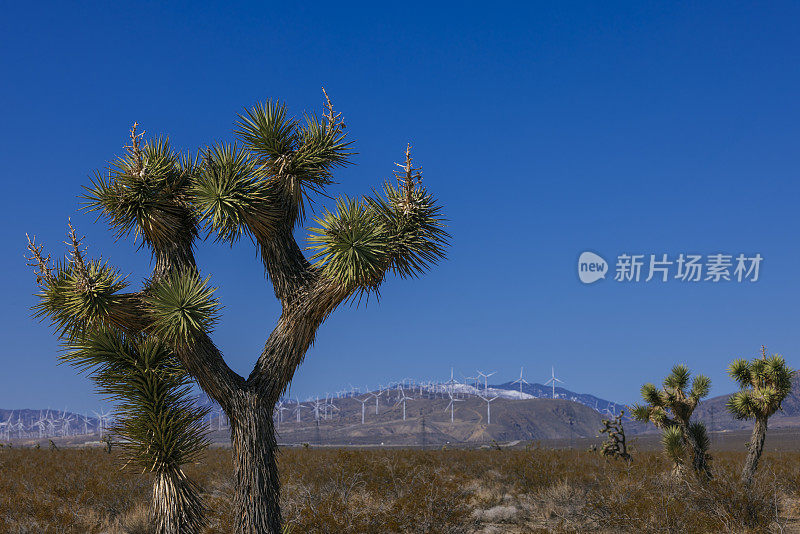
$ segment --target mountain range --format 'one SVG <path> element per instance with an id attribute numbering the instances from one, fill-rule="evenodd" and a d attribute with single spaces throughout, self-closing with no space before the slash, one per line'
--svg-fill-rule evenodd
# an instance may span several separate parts
<path id="1" fill-rule="evenodd" d="M 604 418 L 620 413 L 627 406 L 587 394 L 573 392 L 561 387 L 554 388 L 540 384 L 506 382 L 485 388 L 461 384 L 449 386 L 454 398 L 451 415 L 448 387 L 441 384 L 426 388 L 405 387 L 405 419 L 400 389 L 385 390 L 375 399 L 376 392 L 363 394 L 353 393 L 325 400 L 317 399 L 302 402 L 284 401 L 276 412 L 275 418 L 279 442 L 286 444 L 435 446 L 459 443 L 476 443 L 589 438 L 596 436 Z M 56 436 L 70 436 L 70 442 L 78 442 L 86 430 L 86 441 L 96 440 L 100 430 L 100 419 L 69 412 L 24 409 L 0 410 L 0 439 L 35 440 L 53 430 Z M 702 401 L 695 412 L 695 419 L 703 421 L 712 432 L 752 429 L 752 422 L 735 420 L 724 407 L 729 395 L 723 395 Z M 794 378 L 794 388 L 783 404 L 783 410 L 770 419 L 770 428 L 791 430 L 800 427 L 800 376 Z M 201 396 L 197 402 L 212 408 L 209 415 L 210 436 L 213 442 L 228 443 L 227 424 L 207 397 Z M 625 420 L 626 431 L 631 435 L 657 432 L 652 425 Z M 54 423 L 36 424 L 43 420 L 50 420 Z"/>

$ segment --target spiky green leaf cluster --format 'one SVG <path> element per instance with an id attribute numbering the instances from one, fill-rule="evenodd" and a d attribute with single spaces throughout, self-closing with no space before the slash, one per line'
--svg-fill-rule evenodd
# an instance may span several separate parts
<path id="1" fill-rule="evenodd" d="M 687 456 L 687 451 L 684 438 L 680 428 L 676 426 L 672 426 L 663 429 L 662 438 L 662 444 L 664 448 L 665 455 L 676 465 L 681 465 L 684 463 Z"/>
<path id="2" fill-rule="evenodd" d="M 117 301 L 117 293 L 126 287 L 125 277 L 116 269 L 103 260 L 92 260 L 79 265 L 71 261 L 57 263 L 50 278 L 41 281 L 40 291 L 37 295 L 38 301 L 34 306 L 34 315 L 38 318 L 48 317 L 60 337 L 73 338 L 90 327 L 108 325 L 111 321 Z"/>
<path id="3" fill-rule="evenodd" d="M 641 395 L 645 403 L 644 405 L 633 405 L 632 416 L 638 420 L 651 422 L 660 428 L 671 426 L 678 422 L 688 423 L 694 410 L 701 400 L 709 394 L 711 383 L 709 378 L 703 375 L 698 375 L 691 381 L 691 373 L 685 365 L 675 365 L 663 382 L 663 389 L 659 389 L 653 384 L 649 383 L 642 386 Z M 692 389 L 686 391 L 690 384 Z"/>
<path id="4" fill-rule="evenodd" d="M 791 391 L 793 370 L 788 367 L 783 357 L 777 354 L 767 358 L 765 353 L 761 358 L 756 358 L 751 361 L 740 359 L 733 361 L 728 368 L 729 375 L 737 382 L 741 389 L 729 397 L 726 407 L 736 418 L 741 419 L 760 418 L 765 420 L 781 408 L 782 402 Z"/>
<path id="5" fill-rule="evenodd" d="M 318 226 L 309 229 L 309 249 L 315 251 L 312 258 L 328 277 L 348 288 L 374 289 L 378 286 L 387 272 L 391 271 L 403 278 L 419 276 L 444 257 L 449 236 L 445 230 L 445 223 L 435 199 L 421 187 L 415 187 L 411 192 L 410 203 L 399 189 L 388 183 L 384 186 L 385 197 L 368 197 L 362 201 L 347 198 L 337 199 L 335 212 L 326 211 L 321 218 L 314 219 Z"/>
<path id="6" fill-rule="evenodd" d="M 266 184 L 255 176 L 255 166 L 248 152 L 240 149 L 234 145 L 222 143 L 207 149 L 204 154 L 204 160 L 191 187 L 193 203 L 199 219 L 211 231 L 215 232 L 218 240 L 234 242 L 243 234 L 255 231 L 267 236 L 274 227 L 279 216 L 270 197 Z"/>
<path id="7" fill-rule="evenodd" d="M 155 337 L 141 335 L 133 337 L 124 336 L 110 329 L 100 328 L 87 335 L 68 343 L 62 360 L 90 373 L 100 393 L 116 401 L 116 421 L 112 430 L 123 438 L 122 444 L 132 462 L 149 471 L 162 472 L 178 470 L 181 464 L 195 461 L 207 445 L 202 420 L 207 411 L 196 406 L 191 395 L 191 380 L 167 345 Z"/>
<path id="8" fill-rule="evenodd" d="M 165 248 L 175 241 L 188 242 L 196 233 L 196 222 L 188 201 L 188 195 L 191 176 L 196 167 L 196 162 L 188 156 L 182 159 L 171 148 L 167 139 L 157 138 L 146 143 L 140 148 L 129 150 L 127 155 L 118 159 L 110 165 L 107 175 L 97 171 L 84 195 L 87 209 L 101 214 L 120 237 L 132 234 L 154 248 Z"/>
<path id="9" fill-rule="evenodd" d="M 294 222 L 303 220 L 306 207 L 313 202 L 312 193 L 323 194 L 327 185 L 333 184 L 332 173 L 334 168 L 346 165 L 352 152 L 343 129 L 329 124 L 312 115 L 306 115 L 304 124 L 297 120 L 289 118 L 285 106 L 277 101 L 269 101 L 259 104 L 239 115 L 235 132 L 238 138 L 253 155 L 258 175 L 269 181 L 271 187 L 290 203 L 286 215 Z"/>
<path id="10" fill-rule="evenodd" d="M 375 213 L 362 201 L 348 198 L 339 198 L 336 202 L 336 210 L 333 212 L 326 210 L 322 217 L 315 219 L 318 227 L 310 229 L 309 249 L 317 252 L 311 257 L 328 277 L 339 282 L 347 289 L 361 287 L 368 290 L 377 286 L 383 277 L 388 260 L 387 251 L 389 246 L 383 227 L 376 223 Z"/>
<path id="11" fill-rule="evenodd" d="M 692 387 L 690 393 L 690 399 L 696 404 L 710 393 L 711 381 L 709 377 L 702 375 L 698 375 L 692 383 Z"/>
<path id="12" fill-rule="evenodd" d="M 174 271 L 152 284 L 146 293 L 144 299 L 145 307 L 151 321 L 150 332 L 174 346 L 182 345 L 189 342 L 198 336 L 209 332 L 218 319 L 219 303 L 214 296 L 215 289 L 209 285 L 209 278 L 202 279 L 195 270 Z"/>
<path id="13" fill-rule="evenodd" d="M 437 201 L 424 187 L 418 186 L 411 189 L 409 200 L 401 188 L 386 180 L 381 193 L 367 199 L 376 216 L 376 220 L 385 230 L 389 247 L 389 268 L 402 278 L 416 277 L 426 272 L 429 268 L 445 258 L 450 236 L 445 229 L 446 225 L 442 212 L 442 208 Z"/>

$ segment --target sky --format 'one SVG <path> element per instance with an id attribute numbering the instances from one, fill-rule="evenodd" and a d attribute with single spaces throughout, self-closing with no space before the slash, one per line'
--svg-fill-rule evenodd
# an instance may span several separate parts
<path id="1" fill-rule="evenodd" d="M 230 139 L 237 112 L 271 97 L 283 100 L 294 114 L 321 110 L 323 84 L 343 116 L 357 152 L 353 165 L 337 173 L 331 194 L 364 195 L 388 177 L 410 141 L 427 186 L 443 203 L 453 241 L 447 260 L 418 280 L 388 279 L 378 303 L 338 309 L 321 328 L 291 386 L 291 395 L 302 397 L 409 377 L 432 379 L 494 371 L 496 383 L 514 379 L 523 365 L 528 381 L 545 382 L 552 366 L 567 388 L 624 403 L 636 401 L 641 383 L 659 382 L 676 362 L 712 377 L 714 395 L 735 389 L 724 368 L 735 357 L 754 357 L 762 344 L 800 368 L 798 215 L 800 112 L 800 6 L 796 3 L 693 2 L 513 3 L 257 3 L 35 3 L 6 4 L 0 26 L 0 97 L 3 125 L 0 131 L 0 177 L 4 191 L 0 225 L 0 275 L 6 283 L 0 309 L 0 407 L 92 409 L 104 404 L 89 380 L 58 361 L 59 345 L 48 325 L 31 318 L 36 281 L 24 258 L 27 231 L 61 257 L 68 216 L 85 236 L 90 255 L 101 255 L 128 274 L 135 288 L 151 269 L 149 254 L 128 240 L 116 241 L 103 222 L 80 210 L 79 196 L 91 172 L 121 153 L 134 120 L 150 135 L 168 135 L 175 148 L 190 149 Z M 211 276 L 225 310 L 212 336 L 235 371 L 248 375 L 280 311 L 252 244 L 245 241 L 233 246 L 203 242 L 196 254 L 203 273 Z M 758 281 L 702 281 L 614 281 L 615 264 L 622 253 L 676 257 L 681 253 L 762 256 Z M 609 275 L 591 285 L 580 282 L 576 262 L 583 251 L 594 251 L 608 262 Z"/>

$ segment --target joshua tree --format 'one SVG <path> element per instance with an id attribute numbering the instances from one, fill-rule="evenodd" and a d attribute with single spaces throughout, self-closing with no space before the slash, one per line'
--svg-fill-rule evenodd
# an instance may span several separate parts
<path id="1" fill-rule="evenodd" d="M 625 411 L 622 411 L 612 419 L 603 419 L 602 422 L 604 426 L 599 432 L 607 434 L 607 438 L 602 445 L 601 452 L 604 456 L 624 460 L 628 462 L 633 460 L 627 449 L 626 437 L 622 420 Z"/>
<path id="2" fill-rule="evenodd" d="M 421 184 L 421 169 L 413 166 L 409 145 L 395 183 L 385 181 L 381 190 L 361 199 L 338 198 L 332 211 L 323 209 L 308 239 L 313 256 L 307 259 L 293 236 L 315 195 L 325 196 L 334 169 L 348 164 L 351 143 L 346 140 L 344 125 L 327 98 L 326 112 L 321 119 L 307 114 L 302 121 L 288 117 L 285 107 L 275 101 L 258 104 L 239 116 L 235 133 L 241 146 L 222 143 L 200 150 L 199 157 L 178 157 L 163 139 L 140 144 L 135 129 L 126 155 L 109 166 L 108 173 L 97 173 L 85 195 L 90 210 L 99 212 L 120 237 L 132 234 L 153 255 L 154 271 L 140 292 L 121 294 L 121 286 L 93 292 L 97 303 L 69 319 L 86 324 L 85 330 L 118 329 L 134 340 L 146 335 L 167 346 L 202 389 L 223 408 L 231 424 L 238 533 L 280 533 L 279 484 L 272 412 L 309 348 L 321 323 L 342 303 L 376 293 L 389 272 L 404 278 L 419 276 L 444 257 L 448 239 L 439 205 Z M 283 311 L 247 379 L 231 370 L 209 336 L 217 312 L 213 292 L 195 264 L 194 249 L 201 230 L 229 244 L 246 235 L 256 247 Z"/>
<path id="3" fill-rule="evenodd" d="M 639 421 L 651 422 L 663 431 L 662 441 L 667 455 L 674 463 L 676 473 L 680 473 L 688 456 L 694 471 L 709 476 L 708 453 L 709 441 L 705 426 L 699 422 L 690 423 L 691 415 L 701 399 L 709 394 L 710 386 L 710 379 L 700 374 L 692 380 L 690 391 L 686 391 L 689 386 L 691 373 L 685 365 L 675 365 L 663 383 L 664 389 L 660 390 L 654 385 L 649 383 L 642 386 L 641 394 L 646 405 L 633 405 L 632 416 Z"/>
<path id="4" fill-rule="evenodd" d="M 160 534 L 199 533 L 204 524 L 204 508 L 199 496 L 199 488 L 184 475 L 181 465 L 195 460 L 206 445 L 201 422 L 206 410 L 195 407 L 189 394 L 191 380 L 169 347 L 152 334 L 126 332 L 102 321 L 103 308 L 114 304 L 110 296 L 124 287 L 121 275 L 104 262 L 85 260 L 81 242 L 70 222 L 69 240 L 70 254 L 67 260 L 51 266 L 49 257 L 43 257 L 42 248 L 30 241 L 28 246 L 41 290 L 35 310 L 38 316 L 50 317 L 62 339 L 65 351 L 61 359 L 79 369 L 89 371 L 100 393 L 118 401 L 115 423 L 109 430 L 126 439 L 120 443 L 128 463 L 155 474 L 151 507 L 154 522 Z M 101 438 L 110 454 L 113 442 L 111 433 L 107 433 Z"/>
<path id="5" fill-rule="evenodd" d="M 745 359 L 738 359 L 729 364 L 728 373 L 737 382 L 741 389 L 730 397 L 727 403 L 728 410 L 738 419 L 755 419 L 752 436 L 748 448 L 748 453 L 741 475 L 742 480 L 746 485 L 751 482 L 763 451 L 769 418 L 781 407 L 782 402 L 791 391 L 793 371 L 787 366 L 783 357 L 779 355 L 767 357 L 766 348 L 762 346 L 760 358 L 756 358 L 749 362 Z"/>

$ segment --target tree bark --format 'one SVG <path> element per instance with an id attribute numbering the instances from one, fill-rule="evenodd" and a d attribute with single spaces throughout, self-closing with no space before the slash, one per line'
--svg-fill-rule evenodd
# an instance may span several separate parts
<path id="1" fill-rule="evenodd" d="M 706 459 L 706 452 L 699 444 L 690 431 L 688 422 L 681 422 L 680 426 L 685 442 L 689 445 L 693 471 L 698 475 L 702 474 L 710 477 L 711 474 Z"/>
<path id="2" fill-rule="evenodd" d="M 151 510 L 158 534 L 199 534 L 205 525 L 204 508 L 200 496 L 200 488 L 186 476 L 179 466 L 173 469 L 156 473 L 152 496 Z"/>
<path id="3" fill-rule="evenodd" d="M 698 474 L 710 475 L 706 459 L 706 451 L 702 449 L 695 439 L 691 438 L 690 441 L 693 451 L 692 455 L 693 465 L 693 470 Z"/>
<path id="4" fill-rule="evenodd" d="M 747 485 L 751 483 L 759 462 L 760 456 L 762 455 L 767 429 L 767 418 L 756 418 L 754 427 L 750 442 L 748 445 L 748 453 L 743 468 L 741 478 L 743 483 Z"/>
<path id="5" fill-rule="evenodd" d="M 234 457 L 235 488 L 234 505 L 238 513 L 235 528 L 236 534 L 282 534 L 282 518 L 280 508 L 280 480 L 276 461 L 277 445 L 272 417 L 273 402 L 258 397 L 255 393 L 243 391 L 236 395 L 229 418 L 232 426 L 231 435 Z"/>

